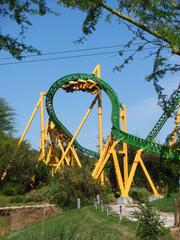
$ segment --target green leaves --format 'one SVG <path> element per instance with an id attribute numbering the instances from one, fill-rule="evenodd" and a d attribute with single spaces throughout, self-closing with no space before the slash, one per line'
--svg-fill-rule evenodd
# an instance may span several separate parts
<path id="1" fill-rule="evenodd" d="M 161 237 L 167 234 L 168 235 L 169 235 L 168 231 L 163 227 L 163 222 L 157 212 L 153 209 L 149 203 L 146 203 L 146 204 L 139 205 L 141 206 L 133 213 L 134 217 L 138 220 L 138 224 L 137 228 L 136 235 L 139 240 L 158 240 L 160 236 Z"/>
<path id="2" fill-rule="evenodd" d="M 10 132 L 12 133 L 13 129 L 14 131 L 15 115 L 14 110 L 9 106 L 5 99 L 0 97 L 0 133 L 4 133 L 3 134 Z"/>
<path id="3" fill-rule="evenodd" d="M 20 28 L 19 34 L 17 38 L 13 38 L 10 34 L 4 34 L 1 27 L 0 30 L 1 34 L 0 35 L 0 50 L 4 50 L 10 53 L 13 57 L 19 59 L 19 61 L 22 57 L 23 53 L 33 53 L 38 54 L 41 52 L 35 48 L 31 46 L 26 45 L 22 40 L 23 39 L 24 40 L 27 28 L 32 25 L 31 20 L 31 16 L 34 15 L 40 15 L 42 16 L 46 14 L 46 13 L 50 13 L 56 15 L 56 14 L 52 9 L 48 8 L 45 0 L 41 0 L 19 1 L 13 1 L 9 0 L 11 1 L 1 1 L 0 4 L 0 15 L 6 19 L 7 22 L 9 20 L 15 22 Z"/>
<path id="4" fill-rule="evenodd" d="M 75 167 L 74 168 L 64 167 L 53 177 L 51 183 L 50 182 L 51 196 L 52 196 L 51 201 L 61 207 L 66 208 L 73 208 L 77 206 L 77 198 L 80 198 L 82 206 L 88 205 L 93 203 L 93 199 L 95 198 L 97 194 L 103 193 L 103 189 L 101 189 L 100 185 L 94 180 L 88 168 L 83 168 L 83 169 Z"/>

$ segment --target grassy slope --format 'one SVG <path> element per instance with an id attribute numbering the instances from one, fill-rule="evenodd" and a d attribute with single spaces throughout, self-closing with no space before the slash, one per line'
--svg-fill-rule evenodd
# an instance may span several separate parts
<path id="1" fill-rule="evenodd" d="M 118 239 L 123 240 L 128 240 L 135 239 L 135 232 L 136 224 L 128 221 L 124 220 L 119 223 L 119 218 L 111 216 L 106 216 L 106 214 L 96 210 L 92 207 L 85 207 L 78 210 L 70 210 L 63 213 L 54 218 L 32 225 L 28 227 L 23 230 L 11 233 L 7 237 L 1 239 L 24 240 L 48 240 L 59 240 L 63 239 L 67 240 L 80 239 L 90 240 L 95 239 L 102 240 L 114 240 Z M 80 233 L 79 237 L 76 238 L 77 233 Z M 64 231 L 64 235 L 69 235 L 62 237 Z M 93 234 L 94 238 L 91 238 Z"/>
<path id="2" fill-rule="evenodd" d="M 180 198 L 180 193 L 175 193 L 171 194 L 168 198 L 166 197 L 152 202 L 152 205 L 159 210 L 165 212 L 173 212 L 174 210 L 173 206 L 174 204 L 174 199 L 179 198 Z"/>

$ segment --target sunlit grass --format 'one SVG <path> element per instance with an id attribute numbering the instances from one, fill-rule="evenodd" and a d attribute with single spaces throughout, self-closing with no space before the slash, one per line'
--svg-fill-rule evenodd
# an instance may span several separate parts
<path id="1" fill-rule="evenodd" d="M 78 239 L 83 240 L 128 240 L 135 239 L 135 232 L 136 224 L 124 219 L 120 223 L 118 217 L 111 216 L 107 216 L 106 213 L 96 209 L 92 207 L 86 207 L 79 209 L 69 210 L 59 215 L 54 218 L 34 224 L 28 227 L 23 230 L 15 232 L 9 234 L 5 239 L 20 240 L 74 240 Z"/>

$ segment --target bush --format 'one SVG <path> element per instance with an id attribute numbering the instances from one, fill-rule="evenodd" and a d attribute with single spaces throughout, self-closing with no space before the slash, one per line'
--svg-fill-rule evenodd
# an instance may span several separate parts
<path id="1" fill-rule="evenodd" d="M 77 198 L 81 198 L 81 205 L 83 206 L 88 205 L 93 203 L 93 199 L 95 198 L 97 194 L 100 194 L 102 198 L 106 201 L 105 194 L 105 192 L 101 187 L 92 177 L 90 171 L 86 168 L 80 169 L 82 168 L 72 168 L 64 167 L 60 172 L 55 175 L 50 184 L 51 194 L 52 197 L 50 201 L 62 207 L 67 208 L 72 208 L 76 207 L 77 203 Z"/>
<path id="2" fill-rule="evenodd" d="M 9 203 L 25 203 L 25 196 L 16 196 L 12 197 L 9 201 Z"/>
<path id="3" fill-rule="evenodd" d="M 34 170 L 35 180 L 33 183 L 33 186 L 37 188 L 37 187 L 40 188 L 43 186 L 47 185 L 49 183 L 49 179 L 51 175 L 51 168 L 50 166 L 45 164 L 43 161 L 39 161 L 37 165 Z"/>
<path id="4" fill-rule="evenodd" d="M 161 237 L 165 236 L 166 238 L 170 240 L 171 238 L 168 230 L 164 228 L 163 223 L 163 221 L 161 221 L 160 216 L 155 211 L 149 203 L 147 203 L 145 204 L 140 205 L 138 210 L 134 212 L 134 216 L 138 221 L 137 229 L 136 233 L 137 239 L 144 240 L 158 240 L 160 236 Z"/>
<path id="5" fill-rule="evenodd" d="M 140 203 L 144 203 L 147 202 L 150 195 L 148 191 L 147 192 L 146 188 L 133 188 L 130 190 L 130 194 L 129 194 L 132 198 Z"/>
<path id="6" fill-rule="evenodd" d="M 2 188 L 1 192 L 6 196 L 10 196 L 23 195 L 25 192 L 24 186 L 22 184 L 14 182 L 5 182 L 2 187 Z"/>
<path id="7" fill-rule="evenodd" d="M 50 191 L 48 186 L 46 186 L 42 187 L 43 188 L 37 190 L 33 190 L 30 192 L 26 194 L 25 202 L 27 203 L 32 202 L 48 202 L 48 199 L 50 199 Z"/>

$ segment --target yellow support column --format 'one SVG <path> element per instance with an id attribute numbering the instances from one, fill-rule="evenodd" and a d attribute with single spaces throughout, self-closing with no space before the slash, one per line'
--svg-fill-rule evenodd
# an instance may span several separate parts
<path id="1" fill-rule="evenodd" d="M 135 157 L 128 179 L 127 184 L 125 187 L 125 196 L 128 196 L 131 185 L 135 174 L 135 172 L 137 168 L 138 163 L 140 163 L 141 166 L 148 181 L 154 194 L 154 196 L 159 196 L 159 195 L 150 176 L 145 166 L 141 157 L 141 155 L 143 151 L 142 149 L 141 149 L 137 151 Z"/>
<path id="2" fill-rule="evenodd" d="M 40 149 L 41 153 L 40 160 L 44 160 L 45 158 L 45 131 L 44 116 L 44 96 L 47 94 L 43 92 L 41 92 L 40 95 L 40 100 L 41 98 L 40 105 L 40 114 L 41 130 L 41 138 Z"/>
<path id="3" fill-rule="evenodd" d="M 91 112 L 92 109 L 96 102 L 98 98 L 98 96 L 96 96 L 94 100 L 92 102 L 82 121 L 79 126 L 70 142 L 69 143 L 69 144 L 66 149 L 59 162 L 57 165 L 56 169 L 54 170 L 57 171 L 60 167 L 60 166 L 69 150 L 70 150 L 71 147 L 79 132 L 83 126 L 88 117 Z"/>
<path id="4" fill-rule="evenodd" d="M 112 153 L 113 157 L 115 170 L 118 184 L 119 190 L 121 192 L 121 196 L 125 196 L 125 193 L 123 181 L 121 172 L 118 159 L 117 157 L 117 153 L 115 149 L 112 149 Z"/>
<path id="5" fill-rule="evenodd" d="M 139 163 L 140 163 L 146 177 L 149 183 L 154 194 L 154 196 L 158 197 L 159 195 L 157 191 L 151 178 L 147 170 L 141 157 L 140 155 L 139 157 Z"/>
<path id="6" fill-rule="evenodd" d="M 101 90 L 98 94 L 98 122 L 99 138 L 99 154 L 100 158 L 102 156 L 103 148 L 103 138 L 102 121 L 102 107 Z M 101 69 L 100 64 L 97 64 L 94 70 L 93 69 L 93 73 L 97 75 L 98 78 L 102 77 L 101 76 Z M 104 171 L 102 171 L 100 178 L 101 185 L 103 186 L 104 184 Z"/>
<path id="7" fill-rule="evenodd" d="M 28 122 L 22 135 L 20 139 L 19 140 L 18 145 L 20 145 L 22 141 L 23 141 L 26 134 L 30 126 L 35 115 L 37 111 L 40 106 L 41 100 L 41 99 L 40 97 L 30 117 Z"/>
<path id="8" fill-rule="evenodd" d="M 52 151 L 52 145 L 50 145 L 47 155 L 47 157 L 45 161 L 45 164 L 48 165 L 49 164 Z"/>
<path id="9" fill-rule="evenodd" d="M 71 151 L 79 167 L 82 167 L 81 163 L 78 157 L 76 150 L 75 151 L 74 146 L 72 146 L 71 149 Z"/>
<path id="10" fill-rule="evenodd" d="M 64 154 L 64 152 L 65 152 L 62 144 L 60 139 L 58 137 L 58 143 L 60 147 L 62 154 Z M 65 158 L 64 158 L 66 162 L 67 165 L 70 165 L 70 157 L 69 159 L 66 155 Z"/>
<path id="11" fill-rule="evenodd" d="M 125 186 L 125 196 L 128 196 L 129 192 L 134 176 L 137 166 L 139 162 L 139 158 L 141 155 L 143 150 L 141 149 L 137 151 L 132 165 L 130 173 L 128 179 L 127 184 Z"/>
<path id="12" fill-rule="evenodd" d="M 121 153 L 123 153 L 124 157 L 123 155 L 123 159 L 124 175 L 124 183 L 125 187 L 127 185 L 128 177 L 128 154 L 127 143 L 123 142 L 123 149 Z M 127 132 L 126 119 L 126 108 L 124 104 L 122 107 L 122 110 L 120 114 L 120 117 L 122 125 L 122 131 L 126 133 Z"/>
<path id="13" fill-rule="evenodd" d="M 111 134 L 110 134 L 103 150 L 103 152 L 101 156 L 96 164 L 95 169 L 94 169 L 92 174 L 93 178 L 98 179 L 101 173 L 106 162 L 106 159 L 105 159 L 109 151 L 111 142 L 112 141 L 112 137 Z M 112 153 L 109 153 L 109 157 L 110 155 Z"/>
<path id="14" fill-rule="evenodd" d="M 102 104 L 101 95 L 101 91 L 98 95 L 98 120 L 99 136 L 99 154 L 101 158 L 103 151 L 103 141 L 102 126 Z M 103 185 L 104 187 L 104 171 L 102 171 L 100 179 L 102 187 Z"/>

